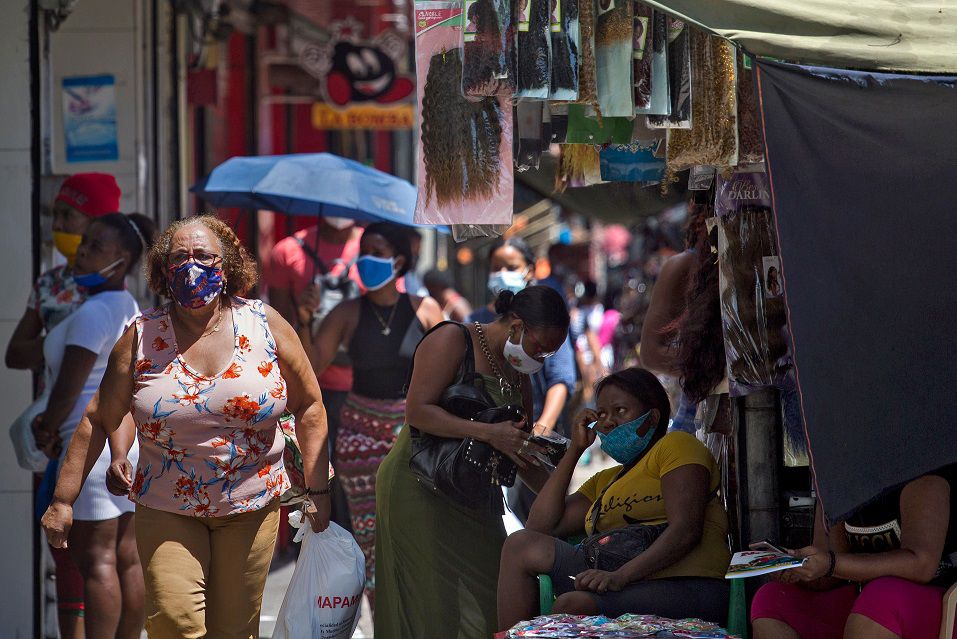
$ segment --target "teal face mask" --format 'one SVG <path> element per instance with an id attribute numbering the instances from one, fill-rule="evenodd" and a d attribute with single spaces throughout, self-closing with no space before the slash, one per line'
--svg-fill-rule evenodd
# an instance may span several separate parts
<path id="1" fill-rule="evenodd" d="M 636 419 L 620 425 L 616 427 L 606 434 L 599 431 L 598 436 L 600 440 L 600 448 L 613 459 L 620 464 L 627 465 L 639 457 L 648 447 L 656 432 L 657 428 L 649 428 L 644 436 L 638 436 L 637 431 L 650 416 L 651 411 Z M 594 422 L 588 426 L 593 429 L 598 422 Z"/>

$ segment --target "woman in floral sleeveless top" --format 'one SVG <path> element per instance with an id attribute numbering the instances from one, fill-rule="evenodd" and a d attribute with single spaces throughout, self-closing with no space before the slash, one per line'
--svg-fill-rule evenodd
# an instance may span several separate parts
<path id="1" fill-rule="evenodd" d="M 174 223 L 158 241 L 149 256 L 148 275 L 152 291 L 173 298 L 171 303 L 142 313 L 115 346 L 106 375 L 72 441 L 44 527 L 54 547 L 65 543 L 72 521 L 72 504 L 92 461 L 87 449 L 98 449 L 129 409 L 136 424 L 141 455 L 134 475 L 126 478 L 131 499 L 136 503 L 136 538 L 146 580 L 147 628 L 150 637 L 257 637 L 262 594 L 278 531 L 280 494 L 289 486 L 282 460 L 284 442 L 276 423 L 286 408 L 295 414 L 306 482 L 316 510 L 311 517 L 314 530 L 325 530 L 329 517 L 328 462 L 326 448 L 326 419 L 316 379 L 294 330 L 270 306 L 236 296 L 255 285 L 255 265 L 230 228 L 213 217 L 196 217 Z"/>

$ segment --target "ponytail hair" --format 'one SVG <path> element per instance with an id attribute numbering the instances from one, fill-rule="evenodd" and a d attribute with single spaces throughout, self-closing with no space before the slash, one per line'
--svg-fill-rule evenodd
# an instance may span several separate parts
<path id="1" fill-rule="evenodd" d="M 530 326 L 567 330 L 569 326 L 569 314 L 565 301 L 559 293 L 548 286 L 534 285 L 525 288 L 517 293 L 506 290 L 501 292 L 497 298 L 494 307 L 497 314 L 506 319 L 518 318 Z"/>

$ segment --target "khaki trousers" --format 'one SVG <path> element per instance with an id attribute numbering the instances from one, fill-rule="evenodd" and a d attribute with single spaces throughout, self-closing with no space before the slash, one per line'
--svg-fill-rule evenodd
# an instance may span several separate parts
<path id="1" fill-rule="evenodd" d="M 256 639 L 259 635 L 259 620 L 263 592 L 277 537 L 279 520 L 279 500 L 275 500 L 261 510 L 223 517 L 199 518 L 138 506 L 136 510 L 136 539 L 146 584 L 146 629 L 150 639 Z"/>

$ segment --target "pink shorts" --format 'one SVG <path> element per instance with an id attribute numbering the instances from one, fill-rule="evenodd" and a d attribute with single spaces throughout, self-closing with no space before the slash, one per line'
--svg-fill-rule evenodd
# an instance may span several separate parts
<path id="1" fill-rule="evenodd" d="M 818 592 L 803 589 L 795 585 L 772 582 L 761 587 L 753 598 L 751 616 L 752 621 L 764 618 L 779 620 L 794 629 L 802 639 L 842 639 L 847 618 L 851 613 L 867 617 L 903 639 L 938 639 L 942 614 L 943 588 L 919 584 L 895 577 L 882 577 L 867 583 L 859 595 L 855 585 L 843 586 L 833 590 Z"/>

